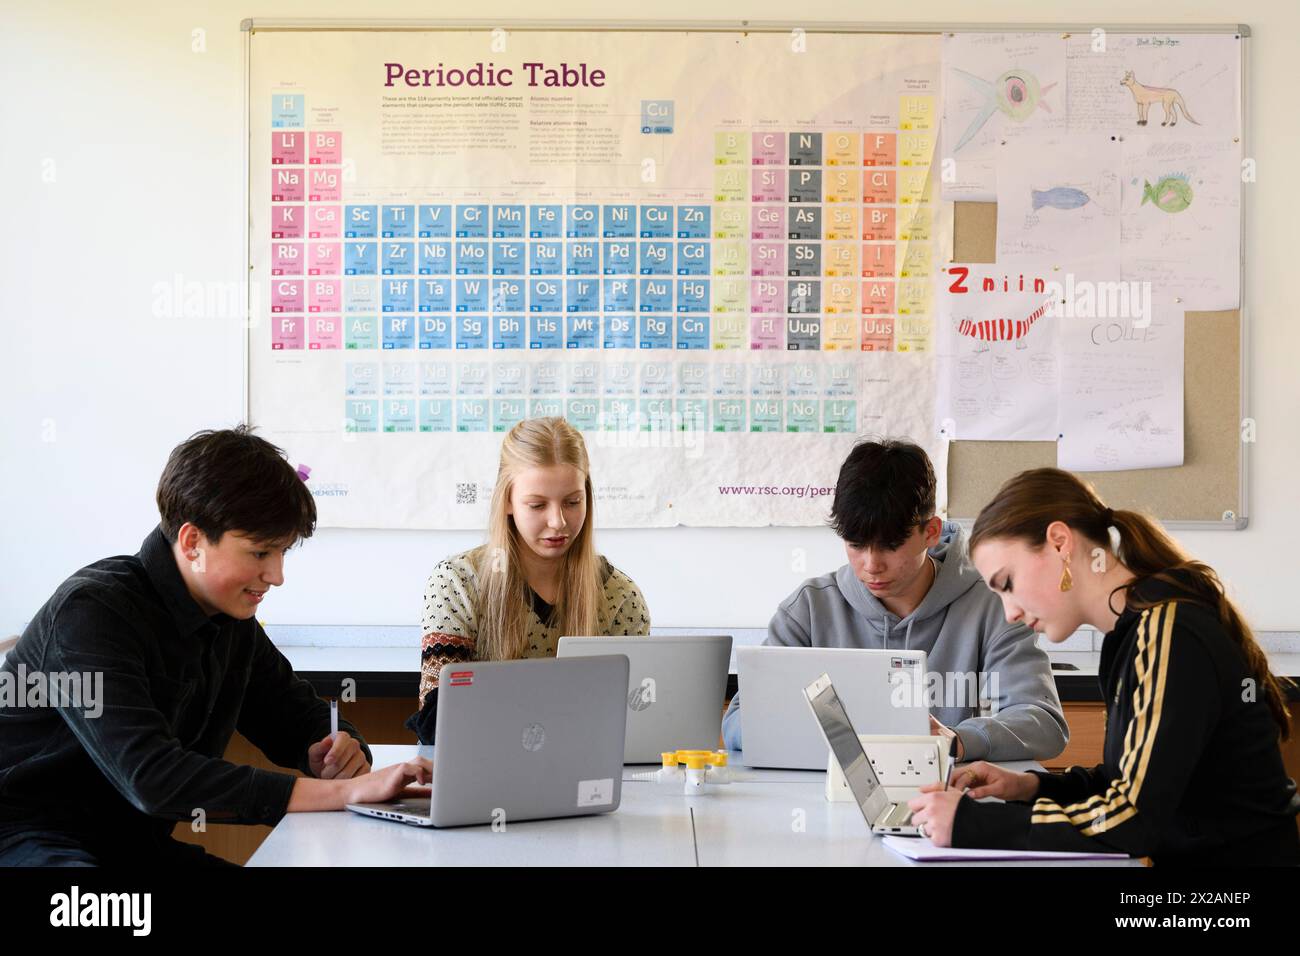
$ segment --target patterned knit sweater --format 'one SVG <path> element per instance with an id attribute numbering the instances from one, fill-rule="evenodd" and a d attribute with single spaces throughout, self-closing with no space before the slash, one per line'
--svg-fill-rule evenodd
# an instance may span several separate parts
<path id="1" fill-rule="evenodd" d="M 477 660 L 477 626 L 474 609 L 478 595 L 477 574 L 469 551 L 440 561 L 432 570 L 425 589 L 422 619 L 421 673 L 419 700 L 422 709 L 430 690 L 436 688 L 439 671 L 446 663 Z M 635 583 L 625 574 L 612 566 L 603 556 L 598 556 L 604 590 L 598 612 L 598 630 L 603 636 L 649 635 L 650 617 L 644 598 Z M 561 628 L 549 621 L 549 606 L 533 595 L 528 615 L 526 657 L 555 657 Z"/>

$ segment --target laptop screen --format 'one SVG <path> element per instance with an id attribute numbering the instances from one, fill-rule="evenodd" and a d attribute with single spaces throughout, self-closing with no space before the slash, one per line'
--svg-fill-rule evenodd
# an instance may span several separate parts
<path id="1" fill-rule="evenodd" d="M 848 786 L 869 824 L 874 822 L 889 801 L 861 743 L 833 686 L 828 681 L 826 685 L 815 697 L 809 695 L 809 701 L 835 757 L 841 768 Z"/>

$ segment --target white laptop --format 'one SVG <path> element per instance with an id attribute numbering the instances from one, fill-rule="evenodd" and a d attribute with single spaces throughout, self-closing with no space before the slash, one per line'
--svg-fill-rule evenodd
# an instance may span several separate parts
<path id="1" fill-rule="evenodd" d="M 663 751 L 685 749 L 714 749 L 718 747 L 732 644 L 731 635 L 592 637 L 562 636 L 558 642 L 558 659 L 607 654 L 624 654 L 629 662 L 624 763 L 660 763 Z"/>
<path id="2" fill-rule="evenodd" d="M 802 690 L 824 672 L 834 680 L 849 715 L 862 734 L 929 735 L 929 713 L 925 699 L 926 653 L 922 651 L 757 646 L 737 647 L 738 688 L 740 696 L 742 764 L 754 767 L 824 770 L 827 764 L 827 746 L 818 725 L 809 717 Z"/>
<path id="3" fill-rule="evenodd" d="M 848 715 L 828 675 L 823 674 L 804 689 L 803 694 L 828 745 L 841 768 L 848 786 L 872 832 L 919 836 L 918 827 L 912 821 L 910 807 L 905 803 L 895 803 L 890 800 L 871 763 Z"/>
<path id="4" fill-rule="evenodd" d="M 373 804 L 349 804 L 349 811 L 418 826 L 444 827 L 584 815 L 614 811 L 620 804 L 629 661 L 621 654 L 562 660 L 545 659 L 447 664 L 440 670 L 431 796 Z"/>

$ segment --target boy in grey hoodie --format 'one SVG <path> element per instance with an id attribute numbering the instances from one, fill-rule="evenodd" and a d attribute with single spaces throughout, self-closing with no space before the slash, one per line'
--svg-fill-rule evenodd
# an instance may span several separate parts
<path id="1" fill-rule="evenodd" d="M 932 731 L 956 737 L 958 760 L 1012 760 L 1047 759 L 1062 753 L 1069 736 L 1047 656 L 1027 625 L 1005 621 L 1001 603 L 966 558 L 965 537 L 959 526 L 935 517 L 935 483 L 932 465 L 922 448 L 908 442 L 886 441 L 857 444 L 841 468 L 831 513 L 832 525 L 845 544 L 849 562 L 834 572 L 807 580 L 779 606 L 770 623 L 765 645 L 924 650 L 927 654 L 927 701 L 930 705 Z M 736 693 L 723 719 L 723 737 L 728 749 L 742 750 L 740 692 Z M 980 716 L 980 698 L 990 701 L 992 716 Z"/>

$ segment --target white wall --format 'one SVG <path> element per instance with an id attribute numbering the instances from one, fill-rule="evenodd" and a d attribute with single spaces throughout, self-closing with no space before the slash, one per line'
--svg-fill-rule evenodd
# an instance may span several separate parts
<path id="1" fill-rule="evenodd" d="M 156 520 L 152 494 L 169 448 L 197 429 L 235 424 L 241 413 L 241 333 L 236 315 L 181 320 L 154 316 L 154 286 L 160 282 L 236 283 L 241 276 L 241 17 L 355 17 L 360 8 L 340 0 L 105 4 L 66 1 L 11 6 L 0 30 L 0 188 L 3 192 L 0 418 L 4 457 L 0 479 L 0 636 L 18 631 L 67 573 L 106 554 L 133 552 Z M 1300 390 L 1294 368 L 1300 337 L 1286 283 L 1297 270 L 1290 257 L 1300 205 L 1293 174 L 1300 138 L 1293 97 L 1300 58 L 1300 7 L 1275 0 L 1050 3 L 998 0 L 977 4 L 947 0 L 908 5 L 907 14 L 937 24 L 990 20 L 1013 23 L 1249 23 L 1252 28 L 1248 153 L 1258 159 L 1258 183 L 1248 187 L 1247 298 L 1252 312 L 1250 408 L 1259 425 L 1250 484 L 1251 528 L 1243 533 L 1186 533 L 1184 545 L 1220 570 L 1259 629 L 1300 630 L 1291 541 L 1300 514 L 1295 487 L 1300 465 Z M 825 529 L 678 529 L 600 532 L 599 548 L 643 586 L 657 625 L 764 626 L 775 604 L 803 578 L 842 562 L 838 541 Z M 322 530 L 290 559 L 287 585 L 268 600 L 260 617 L 277 624 L 414 624 L 426 571 L 437 558 L 477 542 L 471 533 Z M 795 8 L 770 0 L 745 3 L 661 0 L 651 11 L 661 19 L 750 19 L 788 22 Z M 463 6 L 376 0 L 363 11 L 371 18 L 459 16 Z M 807 0 L 796 8 L 805 20 L 875 19 L 876 5 Z M 618 11 L 607 3 L 558 0 L 545 8 L 550 16 L 607 19 Z M 535 15 L 536 5 L 482 0 L 473 9 L 486 22 Z M 190 51 L 194 29 L 206 30 L 206 53 Z"/>

